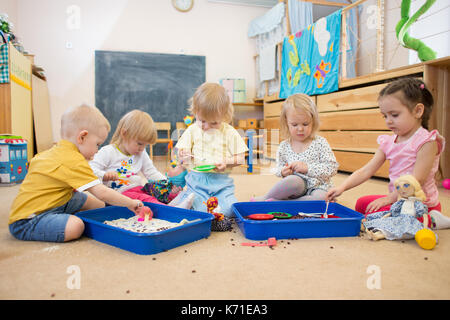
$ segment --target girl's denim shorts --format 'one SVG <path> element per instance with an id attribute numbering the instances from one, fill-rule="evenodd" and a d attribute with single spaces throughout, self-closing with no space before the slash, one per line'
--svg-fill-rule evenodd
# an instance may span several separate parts
<path id="1" fill-rule="evenodd" d="M 83 206 L 87 199 L 87 195 L 84 193 L 75 191 L 71 199 L 65 204 L 59 207 L 51 209 L 45 212 L 39 214 L 31 218 L 19 220 L 9 225 L 10 233 L 16 238 L 20 240 L 58 242 L 64 242 L 66 225 L 68 220 L 71 215 L 79 211 Z"/>

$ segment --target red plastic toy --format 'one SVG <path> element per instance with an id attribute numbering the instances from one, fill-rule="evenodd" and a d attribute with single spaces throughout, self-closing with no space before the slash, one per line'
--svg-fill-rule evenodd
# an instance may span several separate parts
<path id="1" fill-rule="evenodd" d="M 258 214 L 252 214 L 247 216 L 246 218 L 254 220 L 270 220 L 274 218 L 274 215 L 270 214 L 267 214 L 262 213 Z"/>

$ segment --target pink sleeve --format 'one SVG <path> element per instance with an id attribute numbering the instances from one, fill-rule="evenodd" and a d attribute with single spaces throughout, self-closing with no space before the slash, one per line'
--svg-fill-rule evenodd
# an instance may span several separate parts
<path id="1" fill-rule="evenodd" d="M 387 148 L 388 148 L 390 144 L 390 140 L 392 139 L 392 136 L 388 135 L 381 135 L 377 137 L 377 142 L 380 146 L 380 148 L 386 155 Z"/>
<path id="2" fill-rule="evenodd" d="M 425 143 L 432 141 L 436 141 L 437 142 L 438 150 L 438 155 L 441 153 L 444 148 L 445 144 L 445 138 L 441 136 L 437 130 L 430 131 L 432 132 L 424 131 L 424 132 L 419 139 L 418 139 L 414 142 L 413 147 L 416 153 Z"/>

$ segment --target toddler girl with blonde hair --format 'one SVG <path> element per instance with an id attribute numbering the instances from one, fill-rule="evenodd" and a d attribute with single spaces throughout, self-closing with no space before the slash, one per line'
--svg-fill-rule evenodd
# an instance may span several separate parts
<path id="1" fill-rule="evenodd" d="M 319 127 L 319 117 L 316 106 L 309 96 L 302 94 L 296 94 L 287 98 L 283 105 L 280 120 L 280 127 L 282 136 L 289 136 L 289 138 L 281 142 L 277 151 L 275 174 L 283 179 L 274 185 L 265 196 L 251 198 L 251 201 L 280 200 L 324 200 L 328 190 L 332 185 L 331 178 L 337 173 L 338 163 L 326 139 L 316 134 Z"/>
<path id="2" fill-rule="evenodd" d="M 89 163 L 95 173 L 105 185 L 133 199 L 138 199 L 142 201 L 163 204 L 156 198 L 146 193 L 143 189 L 142 177 L 138 174 L 141 173 L 148 180 L 156 181 L 161 180 L 167 180 L 167 177 L 157 170 L 145 149 L 147 145 L 151 145 L 155 143 L 156 139 L 156 129 L 152 117 L 146 112 L 139 110 L 132 110 L 123 116 L 119 122 L 109 145 L 102 147 Z M 172 200 L 167 205 L 189 209 L 192 205 L 192 197 L 182 202 L 175 196 L 182 189 L 176 186 L 171 190 L 172 196 L 168 199 Z"/>

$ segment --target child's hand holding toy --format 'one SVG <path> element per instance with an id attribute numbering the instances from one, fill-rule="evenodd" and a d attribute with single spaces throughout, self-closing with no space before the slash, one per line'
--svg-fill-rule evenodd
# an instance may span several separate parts
<path id="1" fill-rule="evenodd" d="M 149 207 L 143 206 L 139 208 L 138 207 L 138 211 L 137 215 L 139 216 L 138 221 L 147 221 L 152 219 L 153 217 L 153 213 Z"/>
<path id="2" fill-rule="evenodd" d="M 180 149 L 178 153 L 178 158 L 180 162 L 185 163 L 190 163 L 192 158 L 192 155 L 190 151 L 185 149 Z"/>
<path id="3" fill-rule="evenodd" d="M 308 168 L 307 164 L 301 161 L 298 161 L 291 163 L 290 166 L 293 172 L 301 173 L 305 174 L 308 172 Z"/>
<path id="4" fill-rule="evenodd" d="M 290 165 L 288 164 L 286 164 L 281 171 L 281 175 L 284 177 L 288 176 L 293 174 L 293 171 Z"/>
<path id="5" fill-rule="evenodd" d="M 110 172 L 106 172 L 103 177 L 103 181 L 114 181 L 119 179 L 119 177 L 116 171 L 108 171 Z"/>
<path id="6" fill-rule="evenodd" d="M 138 215 L 140 211 L 140 207 L 141 208 L 144 206 L 142 202 L 143 201 L 132 199 L 129 200 L 131 201 L 129 206 L 127 206 L 127 208 L 135 213 L 135 215 Z"/>
<path id="7" fill-rule="evenodd" d="M 219 172 L 224 172 L 227 166 L 225 162 L 220 162 L 222 163 L 215 163 L 216 168 L 214 168 L 214 171 Z"/>

